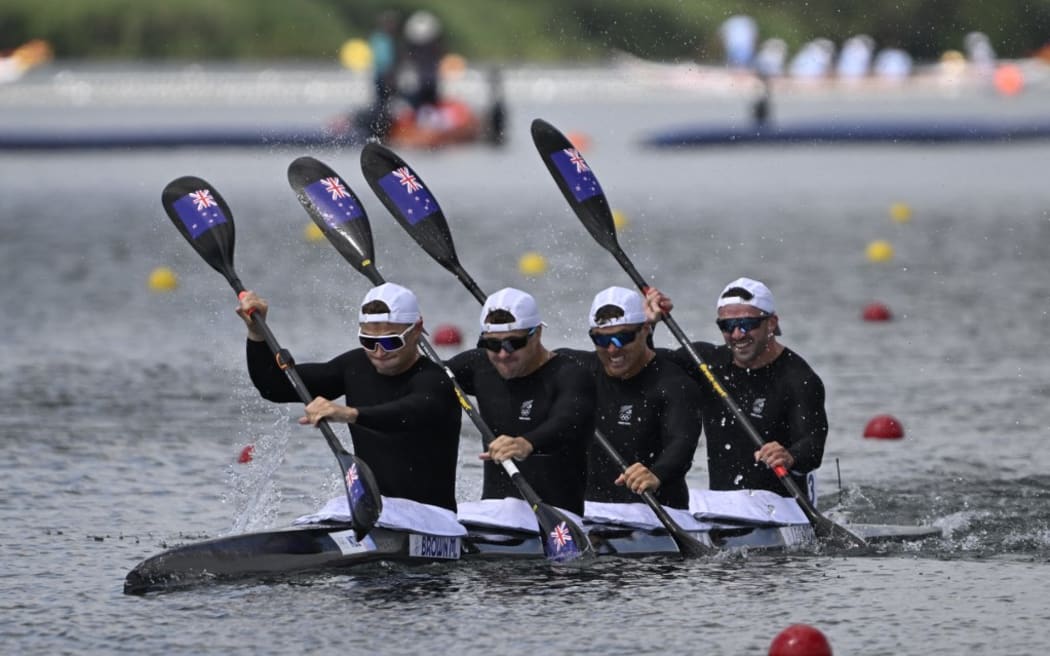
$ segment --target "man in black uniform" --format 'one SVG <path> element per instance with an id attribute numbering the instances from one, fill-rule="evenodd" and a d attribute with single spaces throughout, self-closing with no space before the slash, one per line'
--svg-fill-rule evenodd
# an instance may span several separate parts
<path id="1" fill-rule="evenodd" d="M 543 324 L 535 301 L 531 295 L 514 288 L 505 288 L 488 297 L 480 314 L 481 332 L 477 348 L 456 355 L 447 362 L 464 391 L 476 397 L 480 415 L 497 436 L 480 457 L 485 460 L 482 499 L 520 497 L 518 490 L 498 462 L 513 458 L 523 476 L 546 503 L 582 515 L 586 472 L 586 450 L 594 429 L 594 390 L 592 377 L 577 362 L 549 351 L 542 343 Z"/>
<path id="2" fill-rule="evenodd" d="M 610 287 L 595 296 L 589 312 L 590 337 L 595 346 L 595 352 L 558 350 L 586 362 L 593 373 L 597 386 L 596 425 L 629 465 L 625 473 L 598 443 L 593 443 L 589 451 L 586 500 L 609 503 L 638 503 L 637 493 L 650 490 L 662 505 L 683 509 L 688 509 L 689 495 L 685 477 L 691 466 L 701 431 L 697 384 L 663 355 L 659 355 L 648 345 L 652 328 L 646 318 L 643 299 L 639 293 L 622 287 Z"/>
<path id="3" fill-rule="evenodd" d="M 362 348 L 354 349 L 323 363 L 296 364 L 296 368 L 309 391 L 316 396 L 298 422 L 316 425 L 321 418 L 350 424 L 355 453 L 371 467 L 383 496 L 404 498 L 456 511 L 455 485 L 461 413 L 451 382 L 440 366 L 420 356 L 417 345 L 423 327 L 416 296 L 408 289 L 389 282 L 368 291 L 359 314 L 359 340 Z M 267 303 L 252 292 L 244 293 L 237 312 L 248 323 L 247 359 L 251 379 L 264 398 L 277 402 L 295 402 L 299 399 L 248 316 L 255 311 L 266 317 Z M 332 402 L 345 395 L 348 406 Z"/>
<path id="4" fill-rule="evenodd" d="M 713 490 L 763 489 L 786 495 L 785 489 L 771 469 L 778 466 L 786 467 L 801 489 L 807 491 L 806 474 L 820 467 L 828 430 L 824 387 L 820 378 L 800 356 L 776 341 L 781 332 L 772 294 L 765 284 L 749 278 L 740 278 L 728 284 L 719 296 L 717 306 L 717 324 L 726 343 L 722 346 L 697 341 L 693 346 L 731 398 L 736 402 L 765 441 L 764 447 L 757 449 L 684 348 L 674 351 L 674 359 L 699 382 L 703 395 L 703 424 L 707 439 L 710 486 Z M 670 299 L 652 287 L 646 297 L 646 315 L 653 322 L 672 309 Z"/>

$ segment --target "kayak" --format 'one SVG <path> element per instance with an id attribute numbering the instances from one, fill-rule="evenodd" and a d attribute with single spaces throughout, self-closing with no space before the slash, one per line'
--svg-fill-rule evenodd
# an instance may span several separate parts
<path id="1" fill-rule="evenodd" d="M 123 591 L 131 596 L 221 581 L 341 572 L 377 561 L 411 564 L 495 560 L 544 559 L 544 550 L 538 533 L 466 524 L 466 536 L 442 536 L 376 527 L 359 541 L 348 523 L 327 523 L 222 537 L 175 547 L 142 561 L 127 574 Z M 697 540 L 721 550 L 736 551 L 747 549 L 771 550 L 801 548 L 813 545 L 817 540 L 810 524 L 768 525 L 727 523 L 702 531 L 689 531 Z M 586 526 L 597 555 L 628 557 L 678 555 L 676 544 L 668 532 L 600 524 Z M 938 528 L 860 524 L 849 527 L 870 542 L 918 540 L 942 535 Z"/>
<path id="2" fill-rule="evenodd" d="M 1009 143 L 1025 140 L 1050 138 L 1050 121 L 1039 119 L 1023 121 L 997 121 L 958 119 L 933 120 L 881 119 L 874 120 L 833 118 L 835 119 L 763 124 L 735 124 L 690 126 L 666 129 L 646 137 L 642 144 L 653 147 L 673 148 L 752 144 L 807 145 L 846 143 L 964 143 L 970 142 Z"/>

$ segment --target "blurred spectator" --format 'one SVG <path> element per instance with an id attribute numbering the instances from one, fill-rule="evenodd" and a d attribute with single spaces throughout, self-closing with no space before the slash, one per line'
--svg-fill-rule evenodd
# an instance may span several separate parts
<path id="1" fill-rule="evenodd" d="M 719 34 L 722 39 L 728 66 L 734 68 L 750 68 L 753 59 L 758 35 L 757 23 L 748 15 L 733 15 L 723 22 L 719 29 Z"/>
<path id="2" fill-rule="evenodd" d="M 896 81 L 905 79 L 911 75 L 913 66 L 912 57 L 906 52 L 897 48 L 887 48 L 880 51 L 877 55 L 874 62 L 874 74 L 881 79 Z"/>
<path id="3" fill-rule="evenodd" d="M 813 79 L 824 78 L 830 74 L 835 52 L 835 46 L 831 41 L 825 38 L 819 38 L 805 44 L 792 60 L 789 66 L 789 74 L 794 77 Z"/>
<path id="4" fill-rule="evenodd" d="M 784 73 L 787 51 L 787 43 L 781 38 L 770 38 L 762 43 L 755 58 L 755 69 L 759 76 L 764 78 L 781 77 Z"/>
<path id="5" fill-rule="evenodd" d="M 843 46 L 839 56 L 836 68 L 836 74 L 839 78 L 850 79 L 857 79 L 865 77 L 870 73 L 874 48 L 874 39 L 867 35 L 861 34 L 847 39 Z"/>
<path id="6" fill-rule="evenodd" d="M 404 24 L 405 50 L 404 61 L 398 76 L 398 86 L 400 93 L 415 111 L 425 105 L 437 105 L 440 98 L 439 91 L 440 63 L 445 53 L 442 41 L 442 26 L 440 20 L 433 14 L 427 11 L 419 10 L 410 15 Z"/>

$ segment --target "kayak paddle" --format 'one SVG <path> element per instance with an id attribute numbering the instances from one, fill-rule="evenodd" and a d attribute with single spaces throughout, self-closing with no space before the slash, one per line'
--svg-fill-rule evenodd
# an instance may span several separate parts
<path id="1" fill-rule="evenodd" d="M 239 297 L 246 291 L 233 267 L 235 232 L 233 216 L 227 204 L 215 188 L 201 178 L 186 176 L 174 180 L 165 187 L 162 194 L 163 207 L 175 226 L 207 264 L 224 276 Z M 382 503 L 379 488 L 372 472 L 365 462 L 345 449 L 338 440 L 327 421 L 322 419 L 317 424 L 339 464 L 352 518 L 352 525 L 358 540 L 362 539 L 374 526 L 380 514 Z M 255 325 L 262 333 L 279 366 L 304 404 L 309 404 L 313 399 L 295 368 L 294 360 L 289 352 L 280 346 L 261 315 L 253 313 L 252 318 Z"/>
<path id="2" fill-rule="evenodd" d="M 375 267 L 373 245 L 367 216 L 361 203 L 345 181 L 326 165 L 314 158 L 305 155 L 292 162 L 288 170 L 289 183 L 307 212 L 326 237 L 351 265 L 377 286 L 386 281 Z M 546 558 L 559 563 L 595 557 L 594 550 L 583 530 L 565 514 L 542 501 L 510 459 L 500 463 L 536 515 Z M 452 383 L 461 406 L 481 433 L 485 445 L 497 437 L 469 401 L 449 368 L 425 337 L 421 335 L 419 343 L 421 349 L 429 359 L 442 367 Z M 423 187 L 407 178 L 395 179 L 390 183 L 409 193 L 417 211 L 423 211 L 429 195 Z"/>
<path id="3" fill-rule="evenodd" d="M 541 119 L 535 119 L 531 126 L 533 141 L 543 161 L 557 185 L 579 219 L 595 240 L 612 255 L 644 294 L 649 287 L 618 243 L 614 221 L 606 198 L 593 171 L 579 152 L 564 135 L 549 123 Z M 783 466 L 777 466 L 773 471 L 807 516 L 817 536 L 848 546 L 867 546 L 863 538 L 819 513 Z M 714 390 L 753 442 L 760 448 L 766 443 L 753 425 L 722 386 L 670 314 L 665 312 L 662 320 L 699 368 Z"/>
<path id="4" fill-rule="evenodd" d="M 405 171 L 422 185 L 421 179 L 400 157 L 388 149 L 376 144 L 367 144 L 362 153 L 362 164 L 364 175 L 397 222 L 413 237 L 432 258 L 455 275 L 480 303 L 484 304 L 486 296 L 459 262 L 448 225 L 443 213 L 435 200 L 430 196 L 433 207 L 430 213 L 420 218 L 409 212 L 387 195 L 383 186 L 374 181 L 381 181 L 393 171 Z M 696 539 L 675 522 L 658 502 L 650 491 L 645 491 L 640 496 L 653 511 L 672 537 L 683 556 L 695 557 L 710 555 L 714 550 Z M 600 431 L 596 431 L 595 436 L 601 445 L 624 471 L 628 465 L 614 447 Z"/>

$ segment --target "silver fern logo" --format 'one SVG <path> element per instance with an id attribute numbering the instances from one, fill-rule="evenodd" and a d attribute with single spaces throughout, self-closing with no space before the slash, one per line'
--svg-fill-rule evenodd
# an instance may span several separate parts
<path id="1" fill-rule="evenodd" d="M 519 413 L 519 420 L 530 421 L 531 419 L 531 413 L 533 406 L 534 400 L 527 400 L 522 403 Z"/>
<path id="2" fill-rule="evenodd" d="M 624 405 L 620 407 L 619 412 L 618 425 L 630 425 L 633 414 L 633 405 Z"/>
<path id="3" fill-rule="evenodd" d="M 757 398 L 754 402 L 752 406 L 750 414 L 754 417 L 758 418 L 762 418 L 765 404 L 767 399 L 763 398 Z"/>

